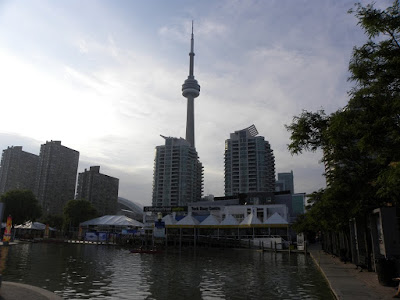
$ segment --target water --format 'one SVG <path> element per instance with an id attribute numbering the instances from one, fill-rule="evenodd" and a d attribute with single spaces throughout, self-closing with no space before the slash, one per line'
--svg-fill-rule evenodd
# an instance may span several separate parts
<path id="1" fill-rule="evenodd" d="M 254 250 L 212 249 L 185 250 L 180 253 L 171 251 L 158 254 L 133 254 L 126 249 L 109 246 L 35 243 L 36 244 L 22 244 L 0 248 L 0 271 L 3 275 L 3 280 L 25 283 L 41 287 L 52 291 L 66 299 L 215 299 L 334 299 L 326 282 L 311 259 L 301 254 L 275 253 L 262 253 Z"/>

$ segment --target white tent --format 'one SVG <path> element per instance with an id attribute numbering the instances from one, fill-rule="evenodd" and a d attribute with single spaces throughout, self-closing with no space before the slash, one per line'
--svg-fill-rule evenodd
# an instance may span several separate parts
<path id="1" fill-rule="evenodd" d="M 200 226 L 212 226 L 219 225 L 220 223 L 214 215 L 210 214 L 209 216 L 200 223 Z"/>
<path id="2" fill-rule="evenodd" d="M 200 222 L 196 219 L 190 214 L 189 214 L 176 223 L 176 225 L 187 226 L 192 226 L 199 225 Z"/>
<path id="3" fill-rule="evenodd" d="M 281 216 L 276 212 L 272 215 L 272 216 L 265 221 L 264 224 L 273 225 L 288 225 L 288 222 Z"/>
<path id="4" fill-rule="evenodd" d="M 162 220 L 165 224 L 166 225 L 175 225 L 177 223 L 176 219 L 171 215 L 169 214 L 165 216 L 162 219 Z"/>
<path id="5" fill-rule="evenodd" d="M 255 214 L 251 213 L 252 214 L 247 215 L 245 219 L 239 224 L 242 225 L 249 225 L 247 226 L 254 225 L 258 225 L 263 223 L 259 220 L 259 219 Z"/>
<path id="6" fill-rule="evenodd" d="M 46 226 L 45 224 L 38 222 L 33 222 L 29 221 L 25 223 L 20 225 L 16 225 L 15 228 L 19 229 L 23 229 L 40 230 L 45 230 Z M 55 231 L 57 230 L 49 226 L 49 228 L 50 230 Z"/>
<path id="7" fill-rule="evenodd" d="M 226 215 L 225 219 L 222 221 L 220 225 L 231 226 L 239 225 L 238 220 L 237 222 L 236 218 L 229 214 L 227 215 Z"/>
<path id="8" fill-rule="evenodd" d="M 142 227 L 145 225 L 142 223 L 137 221 L 123 215 L 106 215 L 101 217 L 93 219 L 80 223 L 80 226 L 119 226 Z"/>

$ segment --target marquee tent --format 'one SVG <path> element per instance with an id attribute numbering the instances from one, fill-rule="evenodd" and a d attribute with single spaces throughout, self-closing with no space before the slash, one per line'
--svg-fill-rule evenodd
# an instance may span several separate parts
<path id="1" fill-rule="evenodd" d="M 229 214 L 228 215 L 227 214 L 225 218 L 220 224 L 220 225 L 229 226 L 235 226 L 235 228 L 238 224 L 239 226 L 239 224 L 236 218 Z"/>
<path id="2" fill-rule="evenodd" d="M 142 223 L 137 221 L 123 215 L 107 215 L 93 219 L 80 223 L 80 226 L 84 227 L 89 226 L 110 226 L 131 227 L 142 227 L 145 225 Z"/>
<path id="3" fill-rule="evenodd" d="M 33 222 L 29 221 L 25 223 L 20 225 L 16 225 L 15 228 L 18 229 L 22 229 L 39 230 L 45 230 L 46 226 L 45 224 L 38 222 Z M 49 230 L 54 231 L 56 231 L 57 230 L 49 226 Z"/>
<path id="4" fill-rule="evenodd" d="M 185 226 L 195 226 L 200 224 L 200 222 L 190 214 L 189 214 L 182 219 L 176 223 L 176 225 Z"/>
<path id="5" fill-rule="evenodd" d="M 177 222 L 175 218 L 170 214 L 167 215 L 162 218 L 162 220 L 165 224 L 166 225 L 175 225 Z"/>
<path id="6" fill-rule="evenodd" d="M 220 224 L 220 223 L 214 215 L 210 214 L 209 216 L 200 223 L 200 226 L 216 226 Z"/>
<path id="7" fill-rule="evenodd" d="M 245 219 L 239 224 L 241 225 L 248 226 L 257 225 L 261 225 L 262 223 L 259 219 L 255 214 L 251 213 L 252 214 L 247 215 Z"/>

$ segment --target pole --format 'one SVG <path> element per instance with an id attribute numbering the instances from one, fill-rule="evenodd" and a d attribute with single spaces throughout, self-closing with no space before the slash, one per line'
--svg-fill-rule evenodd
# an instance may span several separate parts
<path id="1" fill-rule="evenodd" d="M 180 250 L 182 246 L 182 228 L 180 228 L 179 244 L 179 246 Z"/>

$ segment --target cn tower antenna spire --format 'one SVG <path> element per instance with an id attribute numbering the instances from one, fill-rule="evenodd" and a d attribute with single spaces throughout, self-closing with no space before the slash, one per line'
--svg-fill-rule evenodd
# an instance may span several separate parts
<path id="1" fill-rule="evenodd" d="M 193 23 L 193 19 L 192 21 L 191 45 L 190 54 L 189 52 L 190 60 L 189 71 L 189 75 L 182 86 L 182 94 L 187 100 L 187 114 L 186 135 L 186 139 L 194 149 L 195 146 L 194 131 L 194 98 L 198 97 L 200 92 L 200 87 L 197 81 L 194 77 L 194 44 Z"/>
<path id="2" fill-rule="evenodd" d="M 192 21 L 192 25 L 191 42 L 191 50 L 189 54 L 190 58 L 189 76 L 189 78 L 194 78 L 194 46 L 194 42 L 193 25 L 193 19 Z"/>

